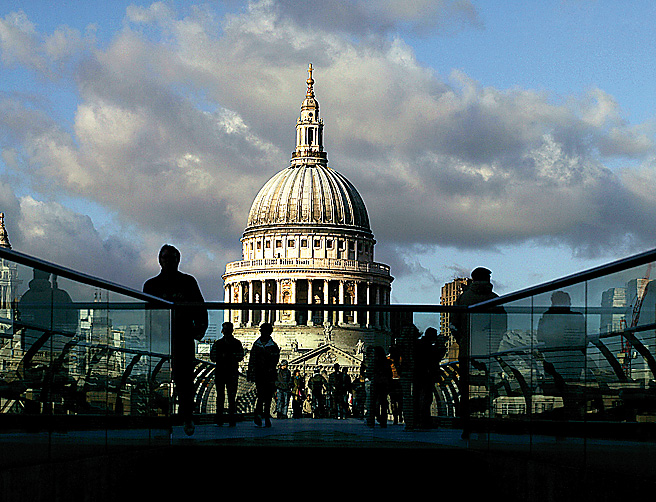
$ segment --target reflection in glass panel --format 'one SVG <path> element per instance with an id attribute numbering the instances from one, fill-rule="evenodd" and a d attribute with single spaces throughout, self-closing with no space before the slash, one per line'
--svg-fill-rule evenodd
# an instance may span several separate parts
<path id="1" fill-rule="evenodd" d="M 145 303 L 124 295 L 59 277 L 51 273 L 17 264 L 3 258 L 0 264 L 1 290 L 0 299 L 0 333 L 2 344 L 0 351 L 0 414 L 67 414 L 164 415 L 168 413 L 168 385 L 164 391 L 158 387 L 168 378 L 169 311 L 161 311 L 157 330 L 152 330 L 149 324 L 150 314 L 145 308 Z"/>
<path id="2" fill-rule="evenodd" d="M 654 329 L 654 314 L 656 310 L 656 293 L 652 276 L 652 263 L 644 265 L 597 279 L 589 283 L 591 313 L 588 318 L 592 360 L 591 370 L 601 387 L 597 400 L 600 418 L 605 420 L 652 421 L 656 418 L 656 407 L 650 404 L 656 397 L 654 385 L 654 374 L 656 370 L 654 355 L 656 347 Z"/>
<path id="3" fill-rule="evenodd" d="M 538 295 L 534 298 L 533 312 L 534 340 L 535 345 L 533 355 L 535 361 L 537 390 L 540 396 L 534 399 L 537 409 L 532 410 L 536 419 L 582 419 L 586 410 L 584 399 L 586 387 L 586 323 L 585 284 Z"/>

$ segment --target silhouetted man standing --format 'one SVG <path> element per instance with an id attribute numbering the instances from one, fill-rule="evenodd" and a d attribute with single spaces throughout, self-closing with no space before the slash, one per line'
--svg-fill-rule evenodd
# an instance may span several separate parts
<path id="1" fill-rule="evenodd" d="M 562 291 L 555 291 L 551 297 L 551 305 L 539 320 L 537 334 L 539 342 L 544 342 L 547 349 L 545 353 L 545 359 L 553 364 L 554 370 L 558 372 L 559 376 L 567 380 L 579 380 L 585 367 L 585 355 L 584 351 L 586 339 L 585 324 L 585 318 L 582 313 L 571 310 L 571 299 L 569 293 Z"/>
<path id="2" fill-rule="evenodd" d="M 501 307 L 496 307 L 489 311 L 473 313 L 461 312 L 455 312 L 451 315 L 452 321 L 452 331 L 459 346 L 459 358 L 461 366 L 460 389 L 461 400 L 460 405 L 460 417 L 466 420 L 469 414 L 469 367 L 470 357 L 485 355 L 498 350 L 502 335 L 507 330 L 507 320 L 505 310 Z M 472 271 L 471 275 L 472 281 L 455 302 L 456 306 L 467 307 L 499 297 L 494 291 L 490 280 L 491 271 L 481 266 Z M 468 437 L 469 431 L 463 429 L 463 437 Z"/>
<path id="3" fill-rule="evenodd" d="M 228 422 L 229 426 L 236 426 L 236 397 L 239 372 L 238 373 L 239 363 L 244 359 L 244 350 L 240 341 L 233 336 L 233 324 L 230 322 L 224 322 L 222 326 L 223 337 L 214 342 L 210 352 L 210 359 L 216 363 L 215 375 L 215 379 L 217 394 L 217 402 L 216 421 L 217 425 L 223 425 L 223 416 L 225 397 L 227 391 L 228 403 Z"/>
<path id="4" fill-rule="evenodd" d="M 431 407 L 434 395 L 435 385 L 439 380 L 441 376 L 440 362 L 446 354 L 446 346 L 442 337 L 438 335 L 437 330 L 433 327 L 429 327 L 425 331 L 422 337 L 417 340 L 414 360 L 415 366 L 415 390 L 417 398 L 417 412 L 415 418 L 417 426 L 421 428 L 429 428 L 433 427 L 431 412 Z"/>
<path id="5" fill-rule="evenodd" d="M 271 402 L 275 388 L 275 384 L 277 377 L 277 370 L 280 354 L 280 349 L 271 336 L 274 327 L 269 323 L 263 323 L 260 327 L 261 336 L 255 341 L 252 347 L 248 367 L 248 380 L 255 383 L 257 396 L 254 421 L 257 426 L 261 426 L 261 420 L 263 416 L 265 420 L 265 427 L 271 427 L 270 414 Z"/>
<path id="6" fill-rule="evenodd" d="M 190 307 L 174 308 L 172 313 L 171 330 L 171 363 L 172 373 L 178 396 L 180 414 L 183 419 L 185 433 L 190 436 L 194 431 L 193 416 L 194 400 L 193 371 L 195 363 L 195 345 L 194 340 L 202 340 L 208 325 L 208 316 L 207 309 L 203 307 Z M 179 304 L 190 303 L 204 303 L 204 299 L 195 278 L 179 271 L 180 253 L 176 248 L 170 245 L 164 245 L 159 252 L 160 274 L 146 281 L 143 287 L 145 293 Z"/>

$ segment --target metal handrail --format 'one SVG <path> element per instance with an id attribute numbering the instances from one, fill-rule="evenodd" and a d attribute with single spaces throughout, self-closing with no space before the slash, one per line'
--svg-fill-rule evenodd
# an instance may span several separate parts
<path id="1" fill-rule="evenodd" d="M 588 281 L 656 261 L 656 249 L 652 250 L 596 267 L 551 281 L 527 288 L 470 306 L 469 310 L 483 310 L 540 294 L 552 291 Z"/>
<path id="2" fill-rule="evenodd" d="M 511 293 L 467 307 L 468 310 L 482 310 L 587 281 L 656 261 L 656 248 L 639 254 L 577 273 Z M 85 274 L 12 250 L 0 247 L 0 258 L 5 258 L 27 266 L 37 268 L 73 280 L 145 301 L 159 303 L 165 306 L 172 306 L 173 303 L 109 281 Z M 446 312 L 462 310 L 462 307 L 433 304 L 355 305 L 315 304 L 279 304 L 275 303 L 259 304 L 215 302 L 206 302 L 205 307 L 220 309 L 262 309 L 283 310 L 293 308 L 324 310 L 375 310 L 429 312 Z"/>
<path id="3" fill-rule="evenodd" d="M 98 287 L 139 300 L 158 304 L 169 308 L 173 303 L 128 287 L 89 275 L 36 258 L 14 250 L 0 247 L 0 258 L 10 260 L 22 265 L 45 271 L 55 275 L 91 286 Z"/>

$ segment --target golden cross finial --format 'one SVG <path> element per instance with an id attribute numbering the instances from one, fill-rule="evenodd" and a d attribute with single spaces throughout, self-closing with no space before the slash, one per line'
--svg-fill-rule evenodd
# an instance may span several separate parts
<path id="1" fill-rule="evenodd" d="M 312 64 L 311 62 L 308 69 L 309 77 L 307 80 L 308 89 L 307 90 L 307 95 L 312 97 L 313 93 L 313 85 L 314 81 L 312 77 L 312 73 L 313 69 Z"/>

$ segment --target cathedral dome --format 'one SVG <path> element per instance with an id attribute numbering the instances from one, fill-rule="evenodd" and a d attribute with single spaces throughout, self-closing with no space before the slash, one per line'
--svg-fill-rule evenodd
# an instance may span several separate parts
<path id="1" fill-rule="evenodd" d="M 251 343 L 260 335 L 257 327 L 266 321 L 285 328 L 276 330 L 277 342 L 286 355 L 301 364 L 299 354 L 311 354 L 308 365 L 322 364 L 324 356 L 314 351 L 320 347 L 341 347 L 340 354 L 353 354 L 356 344 L 388 346 L 390 339 L 389 314 L 376 310 L 350 309 L 350 305 L 389 305 L 392 279 L 389 266 L 375 261 L 375 240 L 364 201 L 357 189 L 346 177 L 330 167 L 323 145 L 323 125 L 314 91 L 311 63 L 308 69 L 307 90 L 296 124 L 295 145 L 289 165 L 272 175 L 255 196 L 249 212 L 246 227 L 241 238 L 242 255 L 240 260 L 227 263 L 224 276 L 225 298 L 226 304 L 242 304 L 227 307 L 224 318 L 233 322 L 237 335 Z M 289 309 L 269 308 L 267 304 L 290 304 Z M 320 305 L 343 305 L 340 309 L 322 309 Z M 360 362 L 355 355 L 353 371 L 359 371 Z"/>
<path id="2" fill-rule="evenodd" d="M 267 182 L 256 196 L 249 213 L 247 230 L 262 226 L 293 225 L 302 225 L 343 226 L 356 227 L 361 230 L 370 231 L 369 219 L 364 202 L 357 190 L 344 176 L 332 169 L 320 164 L 296 164 L 277 173 Z"/>
<path id="3" fill-rule="evenodd" d="M 364 202 L 357 190 L 343 175 L 328 167 L 327 156 L 323 148 L 323 121 L 319 116 L 319 104 L 314 93 L 312 73 L 312 65 L 310 65 L 306 96 L 301 106 L 301 112 L 296 125 L 296 147 L 292 154 L 290 166 L 274 175 L 262 188 L 252 204 L 245 233 L 266 227 L 289 226 L 304 226 L 345 227 L 371 234 L 367 211 Z"/>

